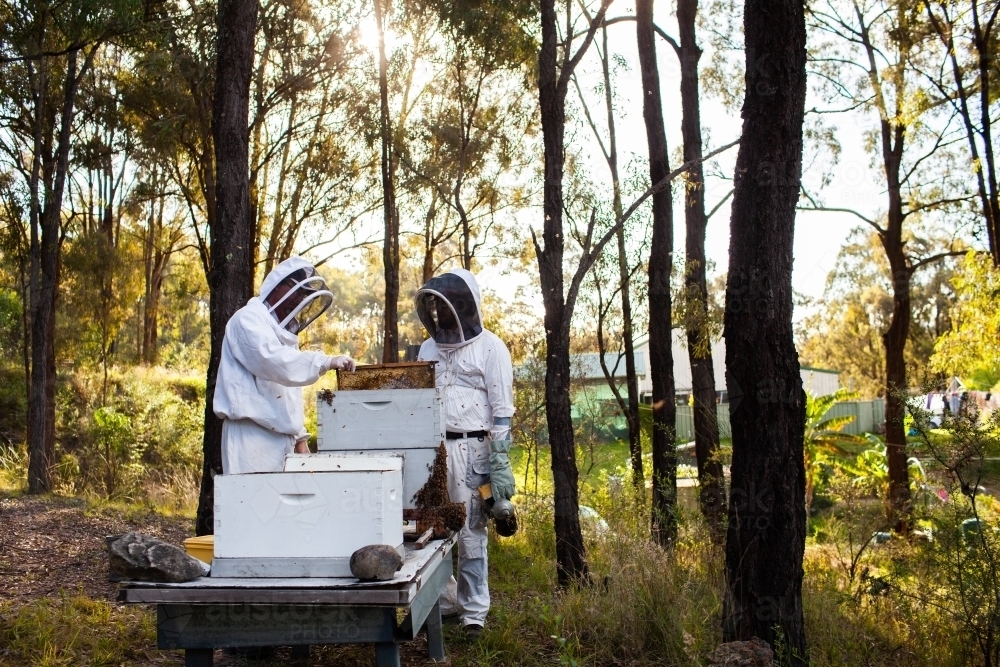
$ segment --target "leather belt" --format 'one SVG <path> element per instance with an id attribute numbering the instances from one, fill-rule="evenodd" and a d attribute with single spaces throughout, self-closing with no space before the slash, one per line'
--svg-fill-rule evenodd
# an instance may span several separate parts
<path id="1" fill-rule="evenodd" d="M 454 440 L 468 438 L 482 438 L 488 436 L 490 432 L 481 430 L 480 431 L 466 432 L 468 433 L 446 431 L 446 438 L 449 440 Z"/>

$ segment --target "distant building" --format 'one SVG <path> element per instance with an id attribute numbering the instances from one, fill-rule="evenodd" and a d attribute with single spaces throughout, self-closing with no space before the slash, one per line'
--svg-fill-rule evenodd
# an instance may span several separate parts
<path id="1" fill-rule="evenodd" d="M 683 332 L 675 331 L 672 346 L 675 389 L 678 405 L 687 405 L 692 391 L 692 375 L 688 355 L 686 338 Z M 807 366 L 802 366 L 800 370 L 804 389 L 816 396 L 834 394 L 840 387 L 838 371 Z M 571 362 L 573 375 L 589 384 L 607 383 L 601 367 L 599 353 L 574 355 Z M 643 402 L 651 403 L 652 381 L 648 371 L 649 348 L 647 336 L 636 340 L 635 361 L 639 389 Z M 724 339 L 720 338 L 712 345 L 712 355 L 714 363 L 714 375 L 718 401 L 722 403 L 729 403 L 725 374 L 725 359 L 726 349 Z M 614 353 L 605 354 L 605 362 L 609 371 L 624 386 L 626 376 L 624 356 Z M 608 388 L 607 398 L 613 397 Z"/>

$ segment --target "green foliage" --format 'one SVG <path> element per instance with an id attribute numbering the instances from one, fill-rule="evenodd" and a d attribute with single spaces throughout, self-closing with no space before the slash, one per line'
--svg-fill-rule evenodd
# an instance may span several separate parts
<path id="1" fill-rule="evenodd" d="M 885 386 L 885 354 L 882 339 L 891 319 L 893 306 L 889 266 L 877 235 L 860 228 L 853 231 L 840 251 L 834 268 L 829 274 L 823 297 L 813 304 L 814 312 L 802 320 L 798 328 L 800 358 L 804 364 L 837 369 L 841 374 L 841 383 L 850 386 L 864 399 L 882 396 Z M 930 370 L 927 361 L 942 325 L 947 321 L 953 290 L 950 283 L 951 267 L 948 263 L 937 263 L 913 275 L 910 289 L 913 318 L 905 351 L 907 376 L 918 381 L 926 376 Z M 928 240 L 914 238 L 913 245 L 931 254 L 948 248 L 948 239 L 932 237 Z"/>
<path id="2" fill-rule="evenodd" d="M 5 444 L 18 445 L 24 441 L 27 410 L 26 385 L 24 370 L 21 366 L 0 364 L 0 445 Z"/>
<path id="3" fill-rule="evenodd" d="M 876 436 L 869 434 L 865 436 L 871 447 L 858 454 L 853 462 L 840 462 L 838 467 L 851 477 L 852 484 L 864 492 L 880 499 L 887 519 L 893 516 L 892 504 L 889 494 L 889 476 L 886 444 Z M 925 471 L 917 458 L 911 456 L 908 460 L 908 477 L 910 481 L 911 493 L 915 494 L 921 491 L 926 479 Z"/>
<path id="4" fill-rule="evenodd" d="M 104 487 L 104 494 L 109 498 L 116 498 L 134 488 L 144 469 L 140 461 L 144 447 L 141 443 L 137 443 L 129 416 L 118 412 L 111 408 L 101 407 L 93 413 L 92 450 L 87 452 L 90 458 L 97 463 L 98 472 Z"/>
<path id="5" fill-rule="evenodd" d="M 465 0 L 458 2 L 437 0 L 431 4 L 438 12 L 443 22 L 467 43 L 479 49 L 495 67 L 534 65 L 531 61 L 538 55 L 534 36 L 537 11 L 535 3 L 522 0 Z"/>
<path id="6" fill-rule="evenodd" d="M 112 667 L 132 663 L 148 655 L 148 648 L 155 644 L 155 615 L 141 608 L 117 605 L 76 594 L 63 593 L 58 597 L 41 599 L 20 607 L 8 602 L 0 604 L 0 645 L 5 646 L 6 664 L 40 667 L 65 667 L 71 665 L 88 665 L 96 667 Z"/>
<path id="7" fill-rule="evenodd" d="M 0 287 L 0 354 L 6 359 L 18 358 L 22 355 L 23 335 L 23 303 L 17 290 Z"/>
<path id="8" fill-rule="evenodd" d="M 951 328 L 936 341 L 930 362 L 933 369 L 941 374 L 961 376 L 970 388 L 988 390 L 1000 382 L 1000 302 L 1000 271 L 993 267 L 990 257 L 985 254 L 970 252 L 966 257 L 961 269 L 952 280 L 957 292 L 957 300 L 951 311 Z"/>
<path id="9" fill-rule="evenodd" d="M 840 389 L 833 394 L 817 397 L 807 392 L 806 418 L 804 434 L 804 460 L 806 479 L 806 490 L 805 499 L 807 511 L 811 509 L 814 495 L 818 488 L 827 479 L 833 463 L 832 458 L 838 456 L 848 456 L 849 452 L 844 449 L 843 445 L 848 444 L 862 445 L 867 441 L 863 437 L 841 432 L 845 427 L 854 421 L 854 415 L 826 418 L 827 413 L 836 403 L 857 399 L 857 394 Z"/>
<path id="10" fill-rule="evenodd" d="M 103 378 L 95 373 L 78 372 L 60 386 L 57 396 L 58 415 L 56 476 L 59 492 L 95 494 L 100 497 L 133 501 L 143 499 L 153 505 L 172 510 L 190 509 L 196 501 L 201 464 L 201 434 L 205 395 L 204 380 L 170 373 L 155 369 L 124 372 L 112 368 L 109 381 L 109 405 L 102 405 Z"/>

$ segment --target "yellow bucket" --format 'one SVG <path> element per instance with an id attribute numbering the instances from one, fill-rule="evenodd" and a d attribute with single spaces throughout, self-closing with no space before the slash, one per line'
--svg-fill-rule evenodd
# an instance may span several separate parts
<path id="1" fill-rule="evenodd" d="M 202 536 L 189 538 L 184 540 L 184 548 L 189 555 L 207 564 L 211 565 L 214 553 L 214 535 L 206 535 Z"/>

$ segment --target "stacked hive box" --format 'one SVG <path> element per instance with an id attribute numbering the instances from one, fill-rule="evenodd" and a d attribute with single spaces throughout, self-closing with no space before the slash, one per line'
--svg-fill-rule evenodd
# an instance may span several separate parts
<path id="1" fill-rule="evenodd" d="M 403 509 L 414 508 L 414 495 L 427 482 L 437 449 L 446 437 L 440 390 L 434 387 L 434 370 L 431 362 L 361 367 L 353 374 L 338 373 L 339 391 L 320 394 L 317 404 L 318 447 L 321 452 L 336 452 L 360 455 L 397 455 L 403 457 Z"/>
<path id="2" fill-rule="evenodd" d="M 340 379 L 338 392 L 320 392 L 318 400 L 319 454 L 288 455 L 283 472 L 218 476 L 215 480 L 215 536 L 212 575 L 222 577 L 350 577 L 349 558 L 357 548 L 374 544 L 388 544 L 403 554 L 403 509 L 413 507 L 415 493 L 427 482 L 437 449 L 445 437 L 440 395 L 434 387 L 434 369 L 432 364 L 403 364 L 362 368 Z M 376 389 L 347 389 L 353 386 L 380 386 Z"/>
<path id="3" fill-rule="evenodd" d="M 389 544 L 402 552 L 402 461 L 401 457 L 341 456 L 320 471 L 294 463 L 311 455 L 291 455 L 284 472 L 218 476 L 215 480 L 215 536 L 212 575 L 223 577 L 350 577 L 349 558 L 356 549 L 371 544 Z"/>

